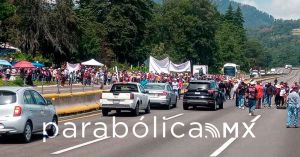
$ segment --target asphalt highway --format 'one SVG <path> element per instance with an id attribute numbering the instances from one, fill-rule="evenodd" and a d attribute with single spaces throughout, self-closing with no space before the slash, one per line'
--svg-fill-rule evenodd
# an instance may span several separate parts
<path id="1" fill-rule="evenodd" d="M 183 110 L 182 101 L 179 101 L 177 107 L 170 110 L 156 109 L 152 109 L 151 114 L 143 114 L 137 117 L 133 117 L 128 113 L 117 114 L 113 112 L 108 117 L 104 117 L 99 113 L 82 117 L 70 118 L 61 119 L 59 125 L 59 134 L 56 138 L 48 139 L 44 143 L 41 134 L 35 135 L 32 143 L 26 144 L 22 144 L 17 137 L 8 137 L 0 138 L 0 156 L 21 157 L 37 156 L 42 157 L 54 156 L 71 157 L 141 157 L 207 157 L 211 156 L 232 157 L 283 157 L 287 156 L 292 157 L 300 157 L 300 129 L 291 128 L 287 129 L 285 123 L 287 114 L 286 110 L 280 110 L 275 108 L 255 110 L 256 116 L 249 116 L 247 110 L 240 110 L 235 107 L 234 100 L 227 100 L 223 110 L 214 111 L 204 108 L 191 109 L 186 111 Z M 285 81 L 292 83 L 299 80 L 300 76 L 300 70 L 294 70 L 289 74 L 278 79 L 280 81 Z M 114 129 L 120 135 L 126 131 L 121 125 L 113 129 L 113 120 L 115 118 L 117 122 L 124 122 L 128 127 L 128 134 L 123 138 L 112 137 Z M 189 135 L 192 129 L 201 127 L 196 127 L 196 123 L 202 125 L 202 137 L 193 138 Z M 71 135 L 74 131 L 66 130 L 72 128 L 68 122 L 73 122 L 76 126 L 76 138 L 66 138 L 63 134 Z M 148 134 L 144 138 L 139 138 L 134 134 L 143 135 L 146 129 L 140 125 L 136 127 L 134 126 L 140 122 L 146 123 L 148 130 Z M 228 130 L 222 130 L 228 125 L 232 129 L 235 124 L 238 128 L 237 137 L 234 132 L 230 135 Z M 106 126 L 107 136 L 99 138 L 94 136 L 94 131 L 101 135 L 105 132 L 98 129 L 103 127 L 105 123 Z M 81 124 L 89 122 L 92 124 L 84 129 Z M 172 131 L 179 136 L 185 134 L 183 138 L 177 138 L 172 135 Z M 195 136 L 200 134 L 200 130 L 191 132 Z M 217 127 L 215 129 L 210 129 L 211 124 Z M 219 138 L 216 129 L 220 132 Z M 225 138 L 223 132 L 227 133 Z M 98 127 L 94 124 L 98 122 Z M 84 133 L 85 137 L 81 137 Z"/>

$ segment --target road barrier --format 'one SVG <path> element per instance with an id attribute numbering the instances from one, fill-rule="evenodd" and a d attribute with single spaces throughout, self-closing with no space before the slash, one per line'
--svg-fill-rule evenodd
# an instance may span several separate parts
<path id="1" fill-rule="evenodd" d="M 103 92 L 100 90 L 95 90 L 97 91 L 92 91 L 73 93 L 53 94 L 46 94 L 42 95 L 48 100 L 51 100 L 52 102 L 55 106 L 58 114 L 62 116 L 63 115 L 68 115 L 77 113 L 88 112 L 88 111 L 100 109 L 101 105 L 100 103 L 99 105 L 100 95 Z"/>

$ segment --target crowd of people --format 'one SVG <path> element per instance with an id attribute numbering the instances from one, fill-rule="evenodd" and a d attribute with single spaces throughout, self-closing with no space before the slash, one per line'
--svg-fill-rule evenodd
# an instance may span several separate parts
<path id="1" fill-rule="evenodd" d="M 272 103 L 273 98 L 275 100 L 274 102 L 277 108 L 287 108 L 288 113 L 287 120 L 287 125 L 288 129 L 292 125 L 295 127 L 298 127 L 298 114 L 300 106 L 300 99 L 299 94 L 300 94 L 298 82 L 294 82 L 290 87 L 287 82 L 282 82 L 278 83 L 276 78 L 274 84 L 268 82 L 263 84 L 262 82 L 255 82 L 253 81 L 247 84 L 242 81 L 235 85 L 236 89 L 233 88 L 234 92 L 236 96 L 236 106 L 240 109 L 244 110 L 246 105 L 249 109 L 249 115 L 254 115 L 255 109 L 261 109 L 262 107 L 271 109 Z M 294 119 L 292 124 L 292 117 Z"/>
<path id="2" fill-rule="evenodd" d="M 193 75 L 190 73 L 171 73 L 171 74 L 136 71 L 128 71 L 126 70 L 115 72 L 108 71 L 107 68 L 100 68 L 84 66 L 79 71 L 70 71 L 64 66 L 60 68 L 53 68 L 21 69 L 6 68 L 1 70 L 2 77 L 8 80 L 14 79 L 18 76 L 23 79 L 25 79 L 27 85 L 33 86 L 33 81 L 38 80 L 38 81 L 55 82 L 64 87 L 66 83 L 70 85 L 75 83 L 79 83 L 85 86 L 89 86 L 93 84 L 100 85 L 101 90 L 105 85 L 109 85 L 118 82 L 139 82 L 143 86 L 150 82 L 153 83 L 169 83 L 177 93 L 179 99 L 184 87 L 183 84 L 187 83 L 192 80 L 201 79 L 212 79 L 218 82 L 219 89 L 223 94 L 225 99 L 235 99 L 237 109 L 238 108 L 244 110 L 246 105 L 249 109 L 249 115 L 254 115 L 255 109 L 267 108 L 271 108 L 273 98 L 277 108 L 288 106 L 288 115 L 287 126 L 290 127 L 291 123 L 291 118 L 295 116 L 293 125 L 298 128 L 298 111 L 300 107 L 299 86 L 297 82 L 290 86 L 289 86 L 287 82 L 279 82 L 276 78 L 273 85 L 270 81 L 266 83 L 252 81 L 247 83 L 241 80 L 230 80 L 222 75 L 205 75 L 201 76 Z"/>

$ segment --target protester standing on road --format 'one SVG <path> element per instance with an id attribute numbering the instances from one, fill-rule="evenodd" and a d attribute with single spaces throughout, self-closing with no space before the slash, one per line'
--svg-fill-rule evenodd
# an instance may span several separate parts
<path id="1" fill-rule="evenodd" d="M 238 97 L 239 109 L 246 109 L 244 108 L 245 100 L 246 86 L 247 85 L 243 82 L 242 81 L 237 90 Z"/>
<path id="2" fill-rule="evenodd" d="M 287 112 L 288 112 L 287 119 L 287 128 L 289 128 L 291 126 L 292 122 L 291 122 L 293 117 L 294 118 L 293 122 L 293 126 L 296 128 L 298 128 L 298 111 L 300 107 L 300 98 L 298 93 L 297 93 L 299 89 L 298 86 L 294 86 L 293 85 L 292 90 L 288 97 L 288 102 L 287 100 L 288 105 Z"/>
<path id="3" fill-rule="evenodd" d="M 179 85 L 176 79 L 173 79 L 172 85 L 173 89 L 173 90 L 175 93 L 177 97 L 179 97 L 178 93 Z"/>
<path id="4" fill-rule="evenodd" d="M 257 94 L 257 98 L 256 96 L 257 101 L 257 105 L 256 106 L 257 109 L 261 109 L 262 104 L 263 92 L 263 85 L 262 87 L 261 82 L 258 82 L 256 86 Z"/>
<path id="5" fill-rule="evenodd" d="M 249 87 L 247 88 L 246 95 L 248 99 L 249 111 L 249 115 L 254 116 L 254 111 L 256 107 L 256 103 L 257 93 L 258 93 L 256 88 L 255 85 L 256 83 L 255 82 L 251 82 Z"/>
<path id="6" fill-rule="evenodd" d="M 179 79 L 178 84 L 178 88 L 179 86 L 178 91 L 178 97 L 180 101 L 181 93 L 181 92 L 183 88 L 183 83 L 182 79 Z"/>
<path id="7" fill-rule="evenodd" d="M 270 82 L 269 82 L 266 89 L 266 95 L 264 107 L 267 107 L 268 105 L 268 108 L 271 108 L 272 102 L 272 98 L 275 92 L 274 88 Z"/>

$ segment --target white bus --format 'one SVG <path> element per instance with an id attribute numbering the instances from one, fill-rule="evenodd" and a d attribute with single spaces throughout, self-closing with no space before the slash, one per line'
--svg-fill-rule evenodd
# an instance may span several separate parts
<path id="1" fill-rule="evenodd" d="M 224 75 L 226 76 L 237 77 L 240 72 L 240 66 L 236 64 L 232 63 L 226 63 L 223 68 Z"/>

